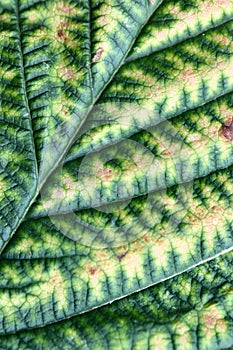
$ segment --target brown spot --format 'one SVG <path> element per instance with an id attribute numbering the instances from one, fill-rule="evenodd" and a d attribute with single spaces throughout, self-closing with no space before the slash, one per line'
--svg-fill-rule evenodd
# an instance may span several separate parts
<path id="1" fill-rule="evenodd" d="M 188 223 L 192 223 L 192 224 L 197 222 L 198 221 L 200 220 L 196 217 L 191 215 L 188 215 L 187 218 Z"/>
<path id="2" fill-rule="evenodd" d="M 67 80 L 76 78 L 76 74 L 73 68 L 65 68 L 67 67 L 61 69 L 61 73 L 63 78 L 67 79 Z"/>
<path id="3" fill-rule="evenodd" d="M 63 30 L 62 29 L 58 29 L 57 34 L 58 38 L 63 39 L 65 39 L 66 36 Z"/>
<path id="4" fill-rule="evenodd" d="M 57 34 L 59 38 L 63 38 L 65 35 L 63 30 L 59 29 L 57 32 Z"/>
<path id="5" fill-rule="evenodd" d="M 221 128 L 221 132 L 224 137 L 229 141 L 232 141 L 233 139 L 233 123 L 232 119 L 224 123 L 223 124 Z"/>
<path id="6" fill-rule="evenodd" d="M 223 210 L 222 209 L 220 206 L 214 205 L 211 209 L 212 212 L 217 212 L 215 213 L 219 212 L 217 213 L 222 213 Z"/>
<path id="7" fill-rule="evenodd" d="M 40 31 L 43 32 L 45 28 L 44 26 L 40 26 Z"/>
<path id="8" fill-rule="evenodd" d="M 138 241 L 133 242 L 132 247 L 133 247 L 132 251 L 135 252 L 140 252 L 144 249 L 144 245 L 145 244 L 141 243 L 141 239 L 140 242 Z"/>
<path id="9" fill-rule="evenodd" d="M 61 13 L 67 14 L 67 15 L 72 13 L 74 12 L 74 8 L 73 7 L 68 5 L 64 3 L 61 5 L 62 6 L 58 8 L 58 11 Z"/>
<path id="10" fill-rule="evenodd" d="M 163 140 L 159 140 L 160 142 L 159 148 L 160 146 L 162 150 L 161 152 L 161 156 L 165 157 L 173 155 L 176 156 L 178 154 L 179 156 L 180 147 L 174 143 L 172 143 L 169 145 L 166 144 L 167 141 L 164 142 Z"/>
<path id="11" fill-rule="evenodd" d="M 171 155 L 171 152 L 169 150 L 165 150 L 161 152 L 161 156 L 165 156 L 166 157 Z"/>
<path id="12" fill-rule="evenodd" d="M 142 240 L 147 243 L 150 243 L 151 240 L 149 234 L 147 233 L 142 236 Z"/>
<path id="13" fill-rule="evenodd" d="M 203 220 L 205 219 L 208 214 L 208 211 L 202 208 L 202 206 L 197 206 L 199 207 L 194 207 L 192 210 L 192 215 L 191 213 L 187 215 L 187 222 L 193 224 L 197 222 L 199 223 Z"/>
<path id="14" fill-rule="evenodd" d="M 88 270 L 89 274 L 93 276 L 93 274 L 94 276 L 97 271 L 97 268 L 93 267 L 89 267 Z"/>
<path id="15" fill-rule="evenodd" d="M 58 39 L 65 42 L 69 40 L 70 41 L 71 41 L 67 33 L 68 33 L 69 25 L 69 23 L 67 21 L 63 20 L 61 20 L 58 27 L 57 28 L 57 35 Z"/>
<path id="16" fill-rule="evenodd" d="M 52 278 L 50 281 L 51 283 L 56 285 L 58 281 L 57 280 L 56 278 Z"/>
<path id="17" fill-rule="evenodd" d="M 103 48 L 102 49 L 101 47 L 97 49 L 96 53 L 93 58 L 92 61 L 92 62 L 96 62 L 100 60 L 102 55 L 104 51 Z"/>
<path id="18" fill-rule="evenodd" d="M 107 181 L 112 179 L 113 177 L 112 173 L 112 169 L 106 168 L 108 169 L 98 169 L 97 172 L 98 176 L 101 177 L 102 180 L 107 180 Z"/>
<path id="19" fill-rule="evenodd" d="M 193 84 L 195 84 L 197 81 L 197 77 L 196 73 L 191 67 L 187 67 L 183 72 L 181 72 L 180 76 L 182 81 L 186 83 Z"/>
<path id="20" fill-rule="evenodd" d="M 126 252 L 125 252 L 121 253 L 121 254 L 117 256 L 118 260 L 120 261 L 126 256 Z"/>
<path id="21" fill-rule="evenodd" d="M 69 112 L 67 108 L 63 106 L 62 106 L 60 111 L 61 113 L 61 117 L 62 115 L 64 119 L 67 119 L 69 115 Z"/>
<path id="22" fill-rule="evenodd" d="M 195 215 L 200 219 L 202 219 L 206 216 L 207 212 L 200 206 L 201 207 L 197 207 L 195 211 Z"/>
<path id="23" fill-rule="evenodd" d="M 225 330 L 226 328 L 226 321 L 225 323 L 224 319 L 219 319 L 217 322 L 217 327 L 220 329 Z"/>
<path id="24" fill-rule="evenodd" d="M 219 71 L 220 70 L 225 71 L 225 74 L 229 74 L 227 75 L 232 76 L 233 74 L 233 65 L 232 61 L 216 60 L 215 69 Z"/>

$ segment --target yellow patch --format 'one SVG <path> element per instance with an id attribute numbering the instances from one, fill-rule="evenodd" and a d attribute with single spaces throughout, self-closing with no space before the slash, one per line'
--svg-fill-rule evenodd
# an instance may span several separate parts
<path id="1" fill-rule="evenodd" d="M 202 310 L 204 311 L 200 312 L 199 319 L 201 325 L 202 323 L 202 331 L 205 336 L 205 343 L 207 344 L 211 344 L 213 339 L 216 339 L 216 331 L 218 334 L 219 338 L 223 338 L 228 331 L 228 327 L 227 323 L 224 318 L 225 318 L 224 312 L 216 305 L 212 305 Z"/>
<path id="2" fill-rule="evenodd" d="M 11 267 L 13 266 L 8 265 L 4 265 L 1 270 L 1 272 L 3 275 L 4 276 L 13 283 L 14 283 L 14 285 L 20 284 L 20 283 L 22 279 L 21 275 L 19 273 L 18 269 Z"/>
<path id="3" fill-rule="evenodd" d="M 158 350 L 165 349 L 169 348 L 171 344 L 171 339 L 169 335 L 164 332 L 157 332 L 152 330 L 150 334 L 149 341 L 149 348 L 154 350 Z M 144 348 L 139 348 L 142 349 Z"/>
<path id="4" fill-rule="evenodd" d="M 217 107 L 217 112 L 218 112 L 220 117 L 221 117 L 223 122 L 225 122 L 229 120 L 233 119 L 233 117 L 232 108 L 228 106 L 225 102 L 220 102 L 220 103 Z"/>
<path id="5" fill-rule="evenodd" d="M 61 272 L 55 267 L 50 269 L 47 276 L 46 281 L 41 283 L 38 287 L 39 288 L 34 287 L 31 289 L 37 289 L 38 293 L 42 301 L 44 297 L 46 300 L 53 295 L 55 300 L 57 301 L 57 308 L 61 310 L 65 310 L 68 309 L 67 285 L 69 282 L 65 280 L 65 279 Z M 43 282 L 43 277 L 42 280 Z"/>
<path id="6" fill-rule="evenodd" d="M 5 192 L 7 189 L 7 182 L 4 180 L 0 179 L 0 201 L 4 199 L 5 197 Z"/>
<path id="7" fill-rule="evenodd" d="M 141 252 L 138 248 L 135 252 L 132 252 L 130 249 L 122 260 L 122 266 L 125 272 L 129 279 L 129 280 L 135 278 L 133 277 L 138 276 L 138 278 L 143 278 L 145 272 L 143 268 L 144 253 L 141 249 Z"/>
<path id="8" fill-rule="evenodd" d="M 36 9 L 29 9 L 31 10 L 27 11 L 27 22 L 28 22 L 32 23 L 37 22 L 41 20 L 45 14 L 45 11 L 43 11 Z"/>
<path id="9" fill-rule="evenodd" d="M 2 79 L 11 80 L 15 78 L 17 76 L 18 72 L 16 70 L 12 70 L 8 69 L 8 70 L 2 67 L 0 67 L 0 77 L 1 75 Z M 0 20 L 1 22 L 1 18 Z"/>
<path id="10" fill-rule="evenodd" d="M 178 255 L 179 255 L 179 262 L 182 263 L 182 264 L 187 262 L 190 256 L 194 245 L 193 243 L 194 239 L 196 242 L 196 238 L 195 240 L 194 237 L 182 238 L 176 236 L 171 238 L 171 243 L 175 254 Z"/>
<path id="11" fill-rule="evenodd" d="M 68 343 L 69 342 L 69 338 L 72 342 L 73 345 L 74 343 L 78 346 L 76 347 L 80 347 L 85 344 L 86 344 L 86 343 L 85 339 L 81 339 L 83 338 L 78 334 L 78 331 L 74 328 L 67 328 L 65 331 L 65 335 L 67 339 Z"/>
<path id="12" fill-rule="evenodd" d="M 165 269 L 167 269 L 168 259 L 168 252 L 171 251 L 171 244 L 168 239 L 162 239 L 162 238 L 156 241 L 155 241 L 154 245 L 150 248 L 152 256 L 153 256 L 155 261 L 156 261 L 156 265 Z"/>
<path id="13" fill-rule="evenodd" d="M 30 238 L 23 238 L 17 246 L 19 247 L 19 251 L 23 253 L 27 253 L 30 252 L 31 249 L 34 248 L 34 240 Z"/>
<path id="14" fill-rule="evenodd" d="M 50 235 L 46 235 L 46 240 L 44 241 L 44 245 L 45 249 L 52 250 L 56 249 L 61 246 L 61 241 L 59 237 L 54 236 Z"/>

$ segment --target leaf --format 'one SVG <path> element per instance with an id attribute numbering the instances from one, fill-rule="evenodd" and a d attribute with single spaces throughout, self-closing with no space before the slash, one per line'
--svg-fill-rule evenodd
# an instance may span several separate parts
<path id="1" fill-rule="evenodd" d="M 37 163 L 35 157 L 35 148 L 33 138 L 32 118 L 28 100 L 28 95 L 25 86 L 25 60 L 23 54 L 21 30 L 21 24 L 19 20 L 19 10 L 17 4 L 5 12 L 2 1 L 0 7 L 0 26 L 1 36 L 0 55 L 1 59 L 0 74 L 1 79 L 0 96 L 0 142 L 1 146 L 0 167 L 0 248 L 2 249 L 6 244 L 11 236 L 19 225 L 29 206 L 36 191 L 37 181 Z"/>
<path id="2" fill-rule="evenodd" d="M 0 332 L 3 346 L 14 349 L 47 348 L 93 347 L 108 348 L 158 348 L 158 339 L 168 348 L 185 348 L 221 349 L 232 345 L 232 316 L 231 278 L 233 166 L 232 158 L 233 62 L 232 54 L 233 2 L 229 0 L 209 1 L 158 1 L 138 0 L 133 3 L 116 0 L 92 1 L 48 1 L 0 0 L 1 49 L 1 97 L 2 149 L 0 156 L 2 167 L 0 227 L 2 231 L 0 281 Z M 36 332 L 33 341 L 30 329 L 41 327 Z M 70 321 L 65 319 L 78 314 Z M 62 320 L 58 325 L 48 325 Z M 206 322 L 211 325 L 206 331 Z M 117 326 L 118 334 L 113 336 Z"/>
<path id="3" fill-rule="evenodd" d="M 62 1 L 48 2 L 40 1 L 34 4 L 33 1 L 26 3 L 12 0 L 0 2 L 2 34 L 3 42 L 1 46 L 3 90 L 3 94 L 1 98 L 2 109 L 4 154 L 1 158 L 3 175 L 1 180 L 2 204 L 2 217 L 1 221 L 3 246 L 10 236 L 9 228 L 12 227 L 14 231 L 27 211 L 27 207 L 38 194 L 40 187 L 77 136 L 79 128 L 85 119 L 87 113 L 119 66 L 134 42 L 134 37 L 158 5 L 158 1 L 152 6 L 147 6 L 145 1 L 138 1 L 139 7 L 128 16 L 121 11 L 120 3 L 116 2 L 115 6 L 93 4 L 93 9 L 85 1 L 81 1 L 68 4 Z M 103 16 L 104 11 L 109 11 L 108 19 L 112 25 L 112 30 L 107 32 L 99 27 L 98 21 L 93 25 L 93 30 L 89 28 L 90 18 L 92 11 L 94 16 Z M 14 188 L 13 207 L 6 193 L 7 188 Z M 39 176 L 39 185 L 36 192 L 36 167 L 37 159 L 40 163 Z M 132 32 L 120 25 L 122 20 L 127 20 Z M 20 207 L 20 199 L 26 194 L 25 203 Z M 30 159 L 22 165 L 22 151 L 24 157 Z M 147 10 L 139 14 L 140 9 L 146 5 Z M 94 45 L 96 36 L 103 39 Z M 8 116 L 8 110 L 13 102 L 12 112 Z M 99 74 L 99 79 L 95 79 L 97 67 Z M 27 173 L 31 174 L 27 182 L 25 178 Z M 101 63 L 97 58 L 101 51 Z M 63 139 L 61 144 L 58 138 L 62 135 Z M 11 158 L 15 147 L 17 152 Z M 10 177 L 17 171 L 18 176 Z M 9 215 L 13 210 L 18 214 Z M 55 17 L 51 17 L 51 13 L 56 13 Z M 117 28 L 120 35 L 114 33 Z M 91 62 L 97 63 L 91 68 Z M 33 134 L 35 138 L 35 147 L 33 143 Z M 14 95 L 19 97 L 14 102 Z M 15 165 L 8 164 L 13 160 Z M 15 116 L 20 120 L 15 122 Z M 108 64 L 112 61 L 111 68 Z"/>
<path id="4" fill-rule="evenodd" d="M 187 350 L 198 349 L 224 349 L 233 344 L 232 303 L 232 282 L 233 274 L 228 271 L 231 270 L 233 254 L 231 252 L 203 265 L 195 268 L 171 279 L 107 306 L 83 315 L 77 316 L 62 322 L 32 331 L 23 331 L 16 334 L 1 337 L 1 345 L 4 350 L 24 349 L 33 350 L 50 348 L 51 349 L 119 349 L 183 349 Z"/>

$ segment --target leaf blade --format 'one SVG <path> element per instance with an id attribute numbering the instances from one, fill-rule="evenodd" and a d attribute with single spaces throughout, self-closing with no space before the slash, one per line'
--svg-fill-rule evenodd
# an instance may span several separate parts
<path id="1" fill-rule="evenodd" d="M 38 173 L 33 134 L 31 115 L 28 103 L 28 97 L 25 85 L 24 56 L 22 46 L 21 30 L 19 22 L 18 4 L 16 0 L 16 6 L 5 6 L 1 4 L 2 19 L 1 26 L 2 31 L 0 52 L 1 58 L 1 97 L 0 116 L 1 131 L 0 135 L 1 141 L 0 172 L 0 211 L 0 250 L 2 250 L 16 230 L 25 214 L 28 210 L 36 192 Z"/>
<path id="2" fill-rule="evenodd" d="M 126 121 L 131 126 L 111 137 L 114 127 L 102 133 L 97 130 L 97 138 L 106 137 L 105 143 L 95 141 L 89 146 L 80 150 L 78 142 L 71 157 L 76 160 L 90 150 L 98 150 L 106 156 L 111 147 L 101 148 L 116 143 L 126 135 L 132 135 L 130 142 L 155 151 L 156 157 L 165 156 L 154 139 L 142 132 L 135 134 L 139 127 L 147 127 L 155 124 L 154 135 L 163 125 L 164 117 L 172 119 L 175 135 L 179 130 L 188 148 L 192 148 L 192 162 L 198 171 L 196 175 L 181 182 L 172 165 L 172 153 L 163 163 L 163 177 L 169 180 L 165 185 L 166 190 L 158 186 L 149 192 L 142 169 L 148 160 L 147 152 L 131 152 L 125 146 L 131 159 L 142 161 L 143 166 L 136 171 L 130 164 L 119 159 L 107 159 L 111 171 L 102 168 L 98 175 L 102 178 L 99 187 L 91 186 L 86 175 L 87 186 L 78 193 L 70 177 L 65 176 L 68 198 L 74 194 L 73 202 L 67 213 L 62 206 L 63 196 L 56 187 L 56 177 L 53 184 L 58 200 L 47 217 L 47 212 L 28 216 L 20 226 L 17 233 L 1 257 L 1 334 L 15 332 L 32 327 L 41 327 L 77 314 L 92 310 L 115 300 L 145 289 L 184 272 L 232 250 L 232 224 L 230 207 L 232 203 L 231 123 L 229 118 L 232 112 L 232 22 L 225 23 L 226 19 L 222 14 L 222 1 L 216 5 L 220 15 L 215 17 L 216 23 L 221 23 L 217 29 L 211 27 L 208 19 L 203 38 L 201 31 L 192 32 L 196 37 L 181 43 L 179 35 L 172 48 L 164 46 L 162 51 L 156 52 L 156 43 L 150 56 L 125 60 L 139 32 L 153 14 L 160 2 L 139 2 L 139 10 L 129 3 L 114 2 L 115 6 L 108 2 L 22 2 L 19 9 L 23 35 L 25 68 L 23 80 L 27 80 L 28 100 L 31 107 L 36 148 L 43 183 L 66 152 L 79 131 L 78 127 L 94 123 L 96 115 L 88 115 L 94 101 L 122 104 L 127 101 L 132 105 L 149 110 L 149 114 L 142 120 L 133 111 Z M 123 169 L 130 179 L 123 187 L 119 174 L 115 191 L 105 182 L 111 177 L 114 166 L 119 171 Z M 68 176 L 70 169 L 76 174 L 80 171 L 76 164 L 67 161 Z M 90 33 L 90 22 L 92 22 L 95 42 L 92 47 Z M 86 190 L 91 190 L 90 198 L 79 200 Z M 197 125 L 197 135 L 188 132 L 194 128 L 195 121 Z M 195 120 L 196 109 L 188 113 L 183 113 L 197 107 L 199 113 Z M 190 194 L 186 183 L 192 179 Z M 139 11 L 145 5 L 147 10 L 141 15 Z M 170 142 L 165 139 L 165 153 Z M 204 134 L 205 140 L 195 149 Z M 133 197 L 132 192 L 136 187 L 139 191 Z M 110 15 L 106 22 L 104 15 L 108 14 L 110 6 Z M 127 199 L 130 203 L 123 203 L 118 200 Z M 221 141 L 217 140 L 216 134 L 221 134 Z M 156 182 L 151 173 L 148 179 Z M 69 241 L 64 235 L 78 242 Z M 137 20 L 133 24 L 132 13 Z M 151 346 L 157 346 L 154 338 Z M 77 115 L 84 119 L 74 120 Z M 49 15 L 55 11 L 55 18 Z M 162 334 L 167 334 L 163 327 Z M 149 52 L 146 45 L 145 54 Z M 163 134 L 161 129 L 158 138 Z"/>
<path id="3" fill-rule="evenodd" d="M 83 349 L 89 348 L 96 349 L 131 349 L 146 348 L 160 349 L 162 344 L 164 349 L 175 349 L 190 350 L 195 348 L 212 349 L 222 349 L 232 345 L 232 274 L 228 273 L 232 263 L 232 252 L 205 264 L 174 278 L 144 291 L 89 313 L 40 329 L 30 331 L 19 332 L 15 335 L 1 336 L 1 343 L 4 349 L 34 349 L 40 349 L 42 343 L 44 347 L 58 349 L 62 346 L 66 350 L 76 347 Z"/>

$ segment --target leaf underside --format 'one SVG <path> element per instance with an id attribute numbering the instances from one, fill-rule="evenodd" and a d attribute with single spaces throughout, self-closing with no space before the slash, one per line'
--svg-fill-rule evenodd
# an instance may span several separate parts
<path id="1" fill-rule="evenodd" d="M 133 2 L 116 0 L 63 0 L 0 0 L 0 244 L 1 256 L 0 279 L 0 349 L 224 349 L 233 347 L 232 310 L 232 265 L 233 143 L 233 40 L 233 0 L 206 1 L 137 0 Z"/>

